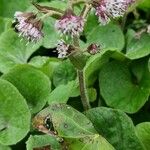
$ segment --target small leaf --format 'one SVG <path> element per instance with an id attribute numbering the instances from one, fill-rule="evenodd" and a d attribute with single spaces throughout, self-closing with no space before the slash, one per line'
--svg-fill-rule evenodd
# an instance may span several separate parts
<path id="1" fill-rule="evenodd" d="M 48 135 L 34 135 L 33 137 L 31 134 L 27 142 L 26 143 L 27 150 L 32 150 L 38 148 L 36 149 L 40 148 L 39 149 L 43 147 L 45 147 L 49 148 L 48 150 L 52 149 L 57 150 L 61 150 L 60 143 L 56 140 L 57 139 L 53 137 Z"/>
<path id="2" fill-rule="evenodd" d="M 138 111 L 145 103 L 148 99 L 150 91 L 150 74 L 147 69 L 143 71 L 145 72 L 144 73 L 140 81 L 136 81 L 136 77 L 135 79 L 132 79 L 131 74 L 130 72 L 127 64 L 122 62 L 116 61 L 112 61 L 103 66 L 99 76 L 100 88 L 100 92 L 108 106 L 109 106 L 120 109 L 126 112 L 130 113 L 134 113 Z"/>
<path id="3" fill-rule="evenodd" d="M 132 149 L 139 150 L 144 150 L 144 149 L 141 144 L 135 133 L 134 126 L 131 119 L 124 113 L 123 112 L 119 110 L 102 107 L 97 107 L 99 108 L 93 108 L 86 112 L 86 116 L 91 120 L 95 128 L 98 132 L 100 134 L 104 137 L 114 146 L 116 150 L 134 150 Z"/>
<path id="4" fill-rule="evenodd" d="M 96 100 L 97 94 L 96 89 L 94 88 L 88 88 L 87 92 L 88 91 L 89 100 L 90 102 L 94 102 Z"/>
<path id="5" fill-rule="evenodd" d="M 60 60 L 56 58 L 52 58 L 41 56 L 35 56 L 37 57 L 33 57 L 30 61 L 29 64 L 37 68 L 47 75 L 51 80 L 52 80 L 54 72 L 55 69 L 58 68 L 58 67 L 61 62 Z"/>
<path id="6" fill-rule="evenodd" d="M 30 129 L 30 119 L 31 115 L 30 114 L 29 109 L 24 98 L 23 97 L 13 85 L 7 81 L 0 79 L 0 143 L 4 145 L 10 145 L 15 144 L 25 137 L 28 132 Z"/>
<path id="7" fill-rule="evenodd" d="M 75 80 L 71 81 L 70 81 L 66 84 L 62 84 L 58 86 L 51 92 L 49 96 L 48 101 L 49 104 L 56 103 L 67 103 L 68 99 L 73 96 L 74 97 L 75 95 L 75 97 L 79 96 L 79 85 L 77 81 Z"/>
<path id="8" fill-rule="evenodd" d="M 144 34 L 139 38 L 141 39 L 137 39 L 133 38 L 127 46 L 127 51 L 126 56 L 130 58 L 131 59 L 138 59 L 146 56 L 150 54 L 150 41 L 149 43 L 150 39 L 150 36 L 148 34 Z"/>
<path id="9" fill-rule="evenodd" d="M 145 148 L 145 150 L 149 150 L 150 146 L 150 122 L 145 122 L 138 124 L 136 127 L 136 129 L 137 135 L 143 144 Z"/>
<path id="10" fill-rule="evenodd" d="M 76 77 L 76 71 L 74 67 L 70 62 L 69 60 L 64 60 L 66 61 L 62 61 L 57 68 L 55 68 L 53 76 L 53 83 L 55 86 L 56 88 L 58 85 L 65 84 L 66 84 L 70 81 L 75 79 Z"/>
<path id="11" fill-rule="evenodd" d="M 20 92 L 26 99 L 30 109 L 32 113 L 36 113 L 37 112 L 43 108 L 47 101 L 48 96 L 51 90 L 51 83 L 47 76 L 45 74 L 38 70 L 28 65 L 19 65 L 6 74 L 5 74 L 1 77 L 12 83 Z"/>

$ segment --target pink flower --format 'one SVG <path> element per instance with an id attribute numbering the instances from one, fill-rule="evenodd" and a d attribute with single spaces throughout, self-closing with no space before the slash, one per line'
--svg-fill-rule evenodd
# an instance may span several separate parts
<path id="1" fill-rule="evenodd" d="M 28 13 L 16 12 L 14 16 L 16 25 L 15 24 L 15 29 L 19 32 L 19 36 L 21 36 L 25 38 L 29 41 L 36 42 L 42 38 L 43 37 L 43 33 L 41 32 L 43 25 L 43 23 L 39 20 L 36 19 L 36 15 L 35 15 L 32 13 Z"/>
<path id="2" fill-rule="evenodd" d="M 67 44 L 62 40 L 60 40 L 59 42 L 58 40 L 57 48 L 56 49 L 58 53 L 58 58 L 64 58 L 68 55 L 69 45 Z"/>
<path id="3" fill-rule="evenodd" d="M 124 15 L 128 8 L 135 0 L 94 0 L 93 3 L 94 9 L 95 7 L 96 13 L 94 13 L 98 16 L 99 20 L 99 22 L 103 25 L 105 25 L 109 23 L 111 18 L 123 17 L 122 16 Z"/>
<path id="4" fill-rule="evenodd" d="M 82 31 L 83 31 L 84 23 L 84 19 L 82 17 L 74 15 L 71 11 L 67 11 L 64 16 L 61 16 L 63 17 L 59 20 L 57 20 L 55 26 L 58 31 L 63 34 L 67 35 L 71 35 L 71 37 L 75 36 L 79 36 Z"/>

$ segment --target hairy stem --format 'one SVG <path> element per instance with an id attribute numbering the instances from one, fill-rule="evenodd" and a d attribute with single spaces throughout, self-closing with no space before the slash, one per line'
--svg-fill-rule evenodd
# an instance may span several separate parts
<path id="1" fill-rule="evenodd" d="M 83 105 L 84 110 L 86 110 L 90 109 L 90 105 L 87 91 L 86 86 L 84 75 L 83 70 L 78 70 L 79 83 L 80 87 L 81 100 Z"/>

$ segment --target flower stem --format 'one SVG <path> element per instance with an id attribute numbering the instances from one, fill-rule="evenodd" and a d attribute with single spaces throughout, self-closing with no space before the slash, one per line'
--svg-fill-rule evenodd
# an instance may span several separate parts
<path id="1" fill-rule="evenodd" d="M 78 70 L 78 74 L 80 89 L 81 99 L 83 106 L 84 110 L 86 110 L 90 109 L 90 105 L 87 91 L 86 86 L 84 75 L 83 70 Z"/>

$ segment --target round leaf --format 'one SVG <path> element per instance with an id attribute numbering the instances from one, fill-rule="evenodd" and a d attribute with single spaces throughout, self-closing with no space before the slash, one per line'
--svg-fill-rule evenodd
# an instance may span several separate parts
<path id="1" fill-rule="evenodd" d="M 53 83 L 57 88 L 57 86 L 62 84 L 66 84 L 70 81 L 75 79 L 76 77 L 76 71 L 74 67 L 70 62 L 69 60 L 64 60 L 66 61 L 62 61 L 59 66 L 55 68 L 53 76 Z"/>
<path id="2" fill-rule="evenodd" d="M 100 88 L 101 95 L 102 95 L 107 104 L 108 105 L 112 107 L 117 108 L 129 113 L 134 113 L 138 111 L 145 103 L 148 99 L 150 91 L 150 76 L 149 72 L 145 71 L 140 81 L 137 81 L 140 83 L 135 83 L 132 81 L 131 74 L 128 67 L 126 63 L 116 61 L 112 61 L 103 66 L 103 68 L 102 68 L 99 76 Z"/>
<path id="3" fill-rule="evenodd" d="M 10 145 L 15 144 L 19 141 L 24 138 L 30 129 L 30 119 L 31 115 L 25 100 L 23 97 L 13 85 L 7 81 L 0 79 L 0 143 L 1 143 L 5 145 Z"/>
<path id="4" fill-rule="evenodd" d="M 134 126 L 131 120 L 126 114 L 119 110 L 112 109 L 103 107 L 98 107 L 100 108 L 95 108 L 90 110 L 86 112 L 86 116 L 91 120 L 96 130 L 104 137 L 114 146 L 116 150 L 134 150 L 132 149 L 139 150 L 144 150 L 140 142 L 135 133 Z"/>
<path id="5" fill-rule="evenodd" d="M 116 50 L 121 51 L 123 48 L 125 43 L 124 38 L 124 36 L 120 28 L 116 25 L 112 24 L 109 24 L 105 26 L 99 26 L 101 25 L 94 27 L 93 25 L 93 28 L 89 34 L 87 36 L 87 42 L 89 45 L 93 43 L 95 43 L 101 45 L 102 45 L 103 48 L 107 50 Z"/>
<path id="6" fill-rule="evenodd" d="M 30 109 L 31 109 L 32 114 L 37 112 L 43 108 L 47 101 L 47 98 L 51 90 L 51 83 L 49 79 L 45 74 L 38 70 L 28 65 L 19 65 L 11 70 L 9 73 L 3 75 L 2 77 L 12 83 L 20 92 L 26 99 Z"/>

